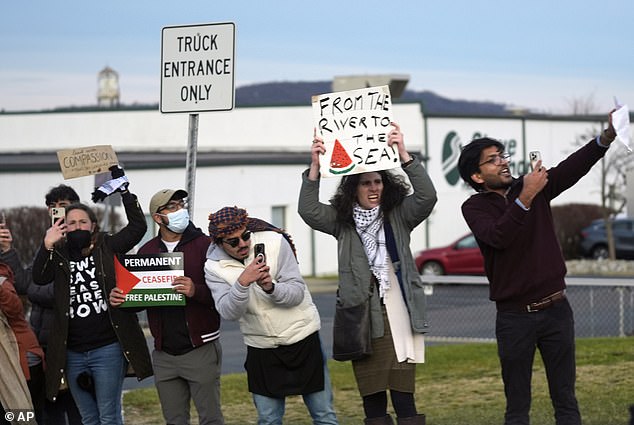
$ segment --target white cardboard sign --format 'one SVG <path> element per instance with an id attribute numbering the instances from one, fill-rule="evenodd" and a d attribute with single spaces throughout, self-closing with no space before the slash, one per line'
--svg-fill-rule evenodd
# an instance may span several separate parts
<path id="1" fill-rule="evenodd" d="M 398 150 L 387 145 L 388 134 L 391 129 L 392 115 L 392 104 L 388 85 L 312 96 L 314 123 L 317 133 L 324 141 L 326 152 L 320 159 L 320 176 L 329 177 L 390 169 L 400 166 Z"/>

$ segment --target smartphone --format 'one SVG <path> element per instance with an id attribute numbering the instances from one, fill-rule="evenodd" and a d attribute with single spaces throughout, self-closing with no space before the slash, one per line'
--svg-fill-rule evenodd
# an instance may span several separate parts
<path id="1" fill-rule="evenodd" d="M 266 262 L 265 247 L 266 246 L 262 243 L 256 243 L 254 247 L 254 254 L 256 258 L 257 259 L 260 255 L 262 259 L 257 261 L 262 262 L 262 263 Z"/>
<path id="2" fill-rule="evenodd" d="M 541 153 L 538 151 L 532 151 L 530 152 L 529 153 L 529 159 L 532 171 L 533 169 L 534 171 L 537 163 L 537 162 L 541 160 Z"/>
<path id="3" fill-rule="evenodd" d="M 6 226 L 6 216 L 4 211 L 2 211 L 0 218 L 0 228 L 5 228 Z"/>
<path id="4" fill-rule="evenodd" d="M 54 208 L 56 207 L 52 208 L 51 209 L 51 222 L 53 226 L 58 218 L 64 218 L 65 216 L 65 209 L 64 207 L 60 207 Z"/>

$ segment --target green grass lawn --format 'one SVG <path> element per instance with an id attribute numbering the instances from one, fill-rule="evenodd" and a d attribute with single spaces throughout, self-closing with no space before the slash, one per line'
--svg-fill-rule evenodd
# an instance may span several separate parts
<path id="1" fill-rule="evenodd" d="M 465 344 L 427 347 L 427 363 L 417 367 L 416 398 L 419 411 L 427 414 L 427 425 L 493 425 L 502 423 L 505 403 L 495 344 Z M 634 338 L 593 338 L 577 340 L 577 393 L 584 425 L 627 425 L 629 418 L 628 406 L 634 403 Z M 333 386 L 335 405 L 340 424 L 363 424 L 363 411 L 355 383 L 350 362 L 331 362 L 329 364 Z M 256 412 L 247 389 L 245 373 L 222 376 L 222 402 L 226 425 L 256 424 Z M 164 424 L 155 388 L 130 391 L 124 395 L 125 420 L 130 424 Z M 534 368 L 531 425 L 555 424 L 541 359 L 538 354 Z M 288 397 L 284 424 L 299 425 L 312 423 L 300 397 Z M 195 410 L 192 408 L 193 423 L 197 424 Z"/>

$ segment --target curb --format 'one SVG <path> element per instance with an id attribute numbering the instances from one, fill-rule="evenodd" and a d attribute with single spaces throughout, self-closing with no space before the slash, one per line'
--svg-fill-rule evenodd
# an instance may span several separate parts
<path id="1" fill-rule="evenodd" d="M 338 285 L 338 279 L 330 279 L 310 277 L 305 277 L 304 279 L 311 293 L 332 293 L 336 292 Z"/>

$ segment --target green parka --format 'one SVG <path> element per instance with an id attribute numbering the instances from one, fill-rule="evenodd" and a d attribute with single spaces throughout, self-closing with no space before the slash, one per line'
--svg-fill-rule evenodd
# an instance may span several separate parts
<path id="1" fill-rule="evenodd" d="M 334 236 L 338 243 L 338 262 L 339 284 L 337 294 L 337 304 L 343 307 L 352 307 L 362 303 L 370 297 L 372 338 L 383 337 L 384 327 L 378 293 L 371 283 L 372 275 L 362 242 L 353 224 L 345 223 L 337 223 L 336 218 L 336 211 L 334 207 L 319 202 L 319 181 L 309 181 L 307 169 L 303 174 L 303 181 L 299 198 L 298 211 L 301 217 L 311 228 Z M 426 171 L 416 156 L 413 162 L 403 168 L 410 180 L 414 192 L 410 195 L 406 196 L 402 203 L 392 210 L 387 218 L 392 227 L 400 261 L 404 295 L 412 327 L 415 332 L 424 333 L 429 329 L 426 317 L 426 298 L 410 248 L 410 234 L 413 229 L 429 216 L 437 200 L 434 186 Z"/>

